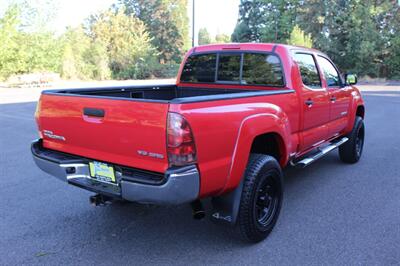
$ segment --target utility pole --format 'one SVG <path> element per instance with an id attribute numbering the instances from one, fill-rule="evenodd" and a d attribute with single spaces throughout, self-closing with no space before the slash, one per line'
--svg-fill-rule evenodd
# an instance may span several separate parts
<path id="1" fill-rule="evenodd" d="M 193 0 L 192 3 L 192 47 L 196 46 L 195 45 L 195 0 Z"/>

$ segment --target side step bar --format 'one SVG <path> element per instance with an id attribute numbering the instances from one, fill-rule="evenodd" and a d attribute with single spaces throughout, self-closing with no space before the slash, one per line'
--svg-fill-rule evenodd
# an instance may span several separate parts
<path id="1" fill-rule="evenodd" d="M 292 162 L 292 166 L 303 168 L 311 164 L 333 150 L 337 148 L 345 143 L 349 140 L 347 137 L 345 137 L 328 145 L 322 148 L 318 148 L 318 152 L 314 153 L 313 153 L 308 157 L 306 157 L 297 162 Z"/>

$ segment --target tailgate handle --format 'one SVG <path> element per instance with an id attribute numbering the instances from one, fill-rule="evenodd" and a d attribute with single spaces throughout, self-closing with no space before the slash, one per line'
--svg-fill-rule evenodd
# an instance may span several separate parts
<path id="1" fill-rule="evenodd" d="M 89 108 L 84 108 L 83 112 L 84 114 L 85 115 L 95 117 L 104 117 L 105 115 L 105 111 L 103 109 Z"/>

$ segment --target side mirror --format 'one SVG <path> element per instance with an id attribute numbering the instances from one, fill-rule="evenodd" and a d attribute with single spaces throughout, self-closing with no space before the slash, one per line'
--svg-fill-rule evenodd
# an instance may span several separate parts
<path id="1" fill-rule="evenodd" d="M 345 75 L 346 83 L 346 84 L 350 85 L 354 85 L 357 84 L 358 80 L 357 75 L 353 74 L 347 74 Z"/>

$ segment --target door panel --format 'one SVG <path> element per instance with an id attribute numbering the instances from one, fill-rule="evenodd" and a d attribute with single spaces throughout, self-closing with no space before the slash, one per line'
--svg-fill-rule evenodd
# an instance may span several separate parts
<path id="1" fill-rule="evenodd" d="M 347 87 L 342 88 L 329 88 L 330 100 L 331 98 L 330 106 L 331 106 L 330 110 L 330 114 L 329 133 L 332 136 L 341 133 L 342 130 L 344 130 L 348 123 L 348 113 L 350 102 L 350 92 Z"/>
<path id="2" fill-rule="evenodd" d="M 332 137 L 341 133 L 342 130 L 347 126 L 348 120 L 348 113 L 350 102 L 350 92 L 349 87 L 342 85 L 342 81 L 340 77 L 339 73 L 336 67 L 331 61 L 324 57 L 319 55 L 317 59 L 318 64 L 323 73 L 325 86 L 329 92 L 330 104 L 329 132 L 329 136 Z"/>
<path id="3" fill-rule="evenodd" d="M 302 140 L 299 149 L 299 153 L 317 145 L 327 139 L 329 131 L 328 125 L 330 117 L 329 115 L 330 109 L 329 95 L 328 91 L 322 88 L 322 84 L 319 72 L 313 55 L 311 54 L 299 52 L 295 54 L 295 60 L 298 64 L 302 80 L 303 86 L 301 95 L 303 119 L 302 124 Z"/>
<path id="4" fill-rule="evenodd" d="M 315 145 L 317 145 L 323 141 L 327 139 L 329 130 L 328 124 L 329 118 L 329 111 L 330 107 L 329 98 L 329 93 L 325 90 L 311 90 L 305 87 L 303 90 L 302 99 L 304 103 L 303 106 L 303 142 L 301 146 L 301 150 L 305 150 L 310 148 Z M 307 104 L 306 102 L 312 100 L 312 105 Z"/>

